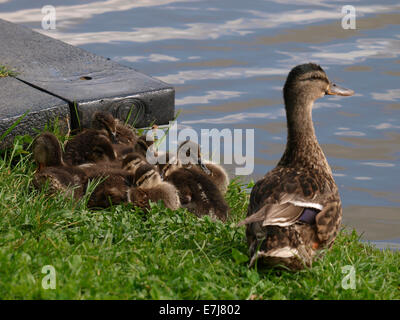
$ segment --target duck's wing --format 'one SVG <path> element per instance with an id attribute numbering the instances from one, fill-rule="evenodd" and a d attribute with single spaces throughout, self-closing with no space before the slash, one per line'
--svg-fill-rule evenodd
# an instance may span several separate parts
<path id="1" fill-rule="evenodd" d="M 260 210 L 238 223 L 238 227 L 239 226 L 255 222 L 262 222 L 263 226 L 269 225 L 288 226 L 294 223 L 301 215 L 305 207 L 296 206 L 289 203 L 284 203 L 282 204 L 272 204 L 264 205 Z"/>
<path id="2" fill-rule="evenodd" d="M 242 225 L 257 222 L 262 222 L 262 226 L 271 225 L 284 226 L 288 226 L 294 223 L 299 219 L 305 208 L 312 208 L 318 211 L 322 210 L 323 207 L 319 200 L 319 188 L 314 186 L 311 178 L 296 170 L 292 170 L 287 168 L 281 168 L 277 167 L 256 183 L 251 193 L 248 213 L 248 217 L 238 225 Z"/>
<path id="3" fill-rule="evenodd" d="M 263 227 L 268 225 L 285 226 L 289 226 L 300 220 L 304 221 L 305 208 L 312 208 L 311 213 L 313 215 L 310 220 L 316 223 L 319 240 L 324 243 L 330 244 L 337 234 L 341 220 L 341 203 L 337 188 L 333 180 L 327 175 L 321 179 L 317 179 L 315 175 L 300 173 L 292 170 L 284 172 L 282 168 L 277 168 L 279 171 L 273 171 L 269 173 L 262 179 L 256 183 L 251 193 L 249 208 L 248 213 L 248 217 L 239 223 L 239 226 L 257 222 Z"/>

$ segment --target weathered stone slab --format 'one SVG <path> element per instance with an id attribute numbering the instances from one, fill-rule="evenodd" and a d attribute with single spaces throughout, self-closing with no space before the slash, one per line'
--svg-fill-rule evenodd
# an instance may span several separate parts
<path id="1" fill-rule="evenodd" d="M 28 134 L 35 135 L 34 129 L 43 129 L 46 123 L 58 118 L 66 134 L 70 117 L 70 111 L 68 103 L 60 99 L 31 87 L 18 80 L 11 77 L 0 78 L 0 136 L 4 133 L 28 110 L 30 110 L 20 123 L 8 134 L 4 140 L 0 142 L 0 148 L 11 146 L 14 136 Z"/>
<path id="2" fill-rule="evenodd" d="M 110 60 L 33 31 L 29 29 L 0 19 L 0 63 L 8 66 L 18 73 L 17 78 L 46 91 L 69 102 L 72 111 L 74 111 L 74 103 L 76 103 L 80 119 L 80 124 L 84 127 L 88 125 L 93 111 L 99 109 L 112 111 L 114 115 L 120 118 L 127 114 L 132 105 L 134 106 L 130 120 L 137 119 L 135 126 L 145 126 L 151 123 L 165 124 L 174 117 L 174 88 L 163 82 L 138 72 L 133 69 L 119 64 Z M 138 111 L 143 111 L 138 117 L 135 116 Z M 77 125 L 77 119 L 73 119 L 73 125 Z M 71 116 L 75 117 L 75 112 L 71 112 Z"/>

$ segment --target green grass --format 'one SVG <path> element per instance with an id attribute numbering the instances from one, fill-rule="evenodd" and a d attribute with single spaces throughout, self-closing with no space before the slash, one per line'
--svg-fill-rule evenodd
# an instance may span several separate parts
<path id="1" fill-rule="evenodd" d="M 16 73 L 8 69 L 7 67 L 0 64 L 0 78 L 2 77 L 15 76 L 16 74 Z"/>
<path id="2" fill-rule="evenodd" d="M 74 202 L 60 194 L 50 197 L 33 189 L 31 183 L 35 168 L 29 152 L 21 152 L 23 139 L 16 140 L 14 152 L 8 151 L 0 157 L 0 299 L 208 299 L 400 299 L 400 253 L 375 249 L 369 245 L 360 243 L 356 232 L 341 232 L 334 245 L 322 260 L 316 262 L 312 268 L 297 272 L 249 269 L 244 227 L 236 228 L 235 223 L 244 217 L 249 198 L 244 190 L 247 186 L 235 181 L 230 184 L 227 199 L 233 211 L 229 223 L 213 222 L 208 217 L 199 219 L 184 210 L 172 211 L 160 205 L 154 205 L 149 213 L 145 213 L 128 205 L 121 205 L 100 211 L 91 211 L 86 208 L 85 201 Z M 56 271 L 56 289 L 42 289 L 42 280 L 45 275 L 40 272 L 45 265 L 52 265 Z M 356 274 L 356 289 L 343 289 L 341 285 L 343 277 L 342 268 L 347 265 L 354 266 Z"/>

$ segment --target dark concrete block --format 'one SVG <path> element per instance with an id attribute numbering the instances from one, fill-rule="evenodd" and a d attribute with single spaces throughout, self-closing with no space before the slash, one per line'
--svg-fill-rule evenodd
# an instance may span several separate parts
<path id="1" fill-rule="evenodd" d="M 0 142 L 0 148 L 11 146 L 14 136 L 28 134 L 35 135 L 34 129 L 43 129 L 46 123 L 58 118 L 65 134 L 67 132 L 70 115 L 70 111 L 68 103 L 60 99 L 31 87 L 16 79 L 10 77 L 0 78 L 0 136 L 20 117 L 29 109 L 29 112 L 4 140 Z"/>
<path id="2" fill-rule="evenodd" d="M 94 110 L 109 110 L 119 117 L 127 113 L 126 108 L 133 104 L 134 108 L 131 119 L 135 118 L 135 112 L 143 111 L 135 125 L 144 127 L 154 121 L 158 124 L 165 124 L 174 117 L 174 88 L 158 80 L 138 72 L 133 69 L 67 44 L 43 35 L 26 28 L 0 19 L 0 63 L 7 65 L 18 73 L 17 78 L 46 91 L 69 102 L 72 110 L 75 101 L 77 105 L 82 126 L 87 126 Z M 75 112 L 71 112 L 71 116 L 75 117 Z M 77 118 L 73 124 L 77 125 Z"/>

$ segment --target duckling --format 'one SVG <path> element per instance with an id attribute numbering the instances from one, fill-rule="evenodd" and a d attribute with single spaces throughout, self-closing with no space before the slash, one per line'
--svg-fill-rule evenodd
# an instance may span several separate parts
<path id="1" fill-rule="evenodd" d="M 341 88 L 329 81 L 325 72 L 319 65 L 309 63 L 294 67 L 290 72 L 285 83 L 283 90 L 287 121 L 288 134 L 285 152 L 276 167 L 257 182 L 251 192 L 247 216 L 238 226 L 246 224 L 246 233 L 251 259 L 250 265 L 254 265 L 257 260 L 259 265 L 272 266 L 282 265 L 294 271 L 312 265 L 312 261 L 320 255 L 320 249 L 330 247 L 334 241 L 338 232 L 342 216 L 341 202 L 337 186 L 333 178 L 331 169 L 317 140 L 312 120 L 312 107 L 315 100 L 326 95 L 352 96 L 354 92 L 348 89 Z"/>
<path id="2" fill-rule="evenodd" d="M 136 152 L 140 154 L 144 157 L 146 157 L 147 151 L 150 146 L 155 142 L 153 141 L 148 141 L 146 135 L 141 135 L 137 140 L 136 144 L 135 144 L 133 152 Z"/>
<path id="3" fill-rule="evenodd" d="M 68 141 L 65 147 L 64 160 L 70 165 L 78 165 L 86 163 L 92 163 L 100 161 L 109 160 L 113 161 L 118 157 L 113 147 L 112 142 L 115 142 L 116 130 L 115 119 L 110 114 L 103 112 L 96 112 L 93 117 L 92 124 L 92 128 L 87 129 L 75 136 L 72 140 Z"/>
<path id="4" fill-rule="evenodd" d="M 89 163 L 95 163 L 101 161 L 106 161 L 108 160 L 113 161 L 117 159 L 117 155 L 109 139 L 105 136 L 96 131 L 91 129 L 87 129 L 73 138 L 72 140 L 68 141 L 65 147 L 64 160 L 70 165 L 77 165 Z"/>
<path id="5" fill-rule="evenodd" d="M 177 190 L 172 184 L 162 181 L 160 176 L 155 167 L 149 164 L 145 164 L 136 169 L 135 175 L 135 182 L 136 188 L 131 188 L 128 194 L 128 201 L 133 203 L 135 205 L 144 208 L 149 208 L 149 201 L 156 202 L 163 201 L 166 207 L 176 211 L 180 206 L 180 202 Z"/>
<path id="6" fill-rule="evenodd" d="M 129 153 L 125 156 L 124 157 L 122 161 L 122 169 L 126 170 L 133 174 L 135 174 L 136 170 L 140 167 L 149 163 L 147 162 L 146 158 L 140 153 L 136 152 L 132 152 L 130 153 Z"/>
<path id="7" fill-rule="evenodd" d="M 62 150 L 59 142 L 56 136 L 49 132 L 44 132 L 35 138 L 32 146 L 32 150 L 34 159 L 39 166 L 39 171 L 46 167 L 59 167 L 65 165 L 62 158 Z"/>
<path id="8" fill-rule="evenodd" d="M 165 172 L 164 181 L 168 182 L 174 185 L 178 191 L 181 204 L 182 207 L 187 209 L 191 212 L 200 217 L 206 215 L 219 219 L 222 221 L 226 221 L 229 212 L 229 208 L 223 196 L 211 179 L 206 175 L 196 170 L 190 170 L 186 168 L 174 166 L 170 167 Z"/>
<path id="9" fill-rule="evenodd" d="M 112 143 L 117 143 L 117 122 L 113 116 L 110 113 L 102 111 L 98 111 L 93 114 L 92 122 L 91 125 L 92 129 L 99 131 L 100 131 L 103 135 L 108 136 Z M 118 123 L 119 127 L 121 127 L 122 126 Z"/>
<path id="10" fill-rule="evenodd" d="M 92 128 L 96 130 L 101 132 L 103 135 L 108 136 L 118 156 L 122 156 L 134 151 L 133 148 L 137 142 L 138 138 L 133 129 L 129 127 L 118 119 L 115 119 L 110 113 L 101 111 L 94 113 L 92 123 Z"/>
<path id="11" fill-rule="evenodd" d="M 33 178 L 33 183 L 36 188 L 40 189 L 48 183 L 50 193 L 54 193 L 58 191 L 63 191 L 70 195 L 72 192 L 75 198 L 80 198 L 84 192 L 84 187 L 87 181 L 87 177 L 84 171 L 76 167 L 69 166 L 65 164 L 62 158 L 62 150 L 58 140 L 52 133 L 46 132 L 39 135 L 34 141 L 32 150 L 35 161 L 38 163 L 38 169 Z"/>
<path id="12" fill-rule="evenodd" d="M 173 155 L 169 152 L 157 152 L 157 156 L 161 157 L 159 159 L 163 159 L 163 161 L 157 162 L 155 165 L 162 179 L 163 179 L 175 170 L 181 168 L 182 168 L 182 164 L 178 161 L 177 157 Z M 163 154 L 165 158 L 162 158 Z"/>
<path id="13" fill-rule="evenodd" d="M 133 146 L 137 143 L 138 137 L 134 131 L 133 128 L 130 128 L 125 124 L 118 119 L 115 119 L 116 127 L 116 139 L 117 143 L 129 146 Z"/>
<path id="14" fill-rule="evenodd" d="M 209 176 L 209 177 L 215 184 L 221 192 L 222 194 L 226 193 L 229 182 L 229 178 L 227 173 L 223 167 L 217 164 L 203 160 L 201 154 L 200 145 L 190 140 L 186 140 L 179 145 L 178 150 L 178 158 L 181 163 L 182 159 L 186 159 L 187 164 L 183 165 L 190 170 L 198 170 L 199 172 L 203 172 Z"/>
<path id="15" fill-rule="evenodd" d="M 130 188 L 134 186 L 134 176 L 131 174 L 123 170 L 114 169 L 110 169 L 105 171 L 101 169 L 97 171 L 92 171 L 88 176 L 89 181 L 96 179 L 100 180 L 100 182 L 95 188 L 89 198 L 88 203 L 88 207 L 93 208 L 106 208 L 112 205 L 116 205 L 124 202 L 128 202 L 128 192 Z"/>

